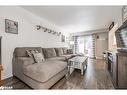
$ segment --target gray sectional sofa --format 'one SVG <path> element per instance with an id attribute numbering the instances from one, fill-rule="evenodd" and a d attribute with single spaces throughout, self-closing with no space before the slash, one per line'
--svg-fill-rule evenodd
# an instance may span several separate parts
<path id="1" fill-rule="evenodd" d="M 70 58 L 77 55 L 71 53 L 67 53 L 70 51 L 66 48 L 50 48 L 32 47 L 16 47 L 14 51 L 12 63 L 13 69 L 13 75 L 15 76 L 24 82 L 32 88 L 35 89 L 47 89 L 51 88 L 54 84 L 64 76 L 66 75 L 68 71 L 67 68 L 67 62 L 68 58 Z M 40 63 L 35 63 L 34 59 L 32 57 L 28 57 L 26 50 L 30 50 L 28 49 L 35 49 L 39 51 L 44 56 L 45 60 L 44 62 Z"/>

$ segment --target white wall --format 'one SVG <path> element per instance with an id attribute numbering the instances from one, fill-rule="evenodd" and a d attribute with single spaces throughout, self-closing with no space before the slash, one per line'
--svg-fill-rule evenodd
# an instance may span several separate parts
<path id="1" fill-rule="evenodd" d="M 98 40 L 97 37 L 95 40 L 95 54 L 96 58 L 102 59 L 103 55 L 103 51 L 104 52 L 108 50 L 108 32 L 103 32 L 105 33 L 98 33 L 95 35 L 97 36 L 95 37 L 99 36 Z"/>
<path id="2" fill-rule="evenodd" d="M 15 7 L 11 7 L 7 6 L 9 7 L 0 7 L 0 36 L 2 36 L 2 64 L 4 69 L 3 72 L 3 79 L 7 78 L 12 76 L 12 62 L 13 52 L 15 47 L 27 47 L 31 46 L 35 47 L 39 46 L 44 47 L 61 47 L 66 46 L 66 44 L 61 42 L 61 36 L 58 36 L 43 32 L 39 31 L 37 31 L 35 26 L 39 24 L 40 25 L 44 25 L 49 28 L 52 29 L 57 30 L 55 31 L 61 32 L 62 30 L 58 27 L 48 21 L 37 16 L 33 14 L 32 14 L 24 9 L 16 6 Z M 5 19 L 8 19 L 13 20 L 18 22 L 18 36 L 17 34 L 13 34 L 7 33 L 5 31 Z"/>
<path id="3" fill-rule="evenodd" d="M 115 32 L 118 28 L 118 27 L 117 23 L 109 32 L 108 30 L 108 50 L 111 51 L 116 51 L 117 47 L 116 41 Z"/>

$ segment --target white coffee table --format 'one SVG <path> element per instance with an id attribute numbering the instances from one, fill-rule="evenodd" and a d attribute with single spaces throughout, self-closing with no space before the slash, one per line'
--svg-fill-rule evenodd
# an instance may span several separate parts
<path id="1" fill-rule="evenodd" d="M 68 60 L 68 65 L 67 63 L 69 74 L 70 72 L 70 68 L 73 68 L 76 69 L 74 68 L 79 69 L 81 70 L 81 75 L 85 74 L 84 73 L 84 70 L 87 69 L 87 63 L 88 57 L 84 56 L 78 56 L 74 57 Z"/>

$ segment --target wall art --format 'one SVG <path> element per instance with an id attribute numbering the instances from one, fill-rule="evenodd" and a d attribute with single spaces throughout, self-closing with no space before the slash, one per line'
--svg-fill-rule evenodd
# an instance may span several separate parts
<path id="1" fill-rule="evenodd" d="M 18 34 L 18 22 L 7 19 L 5 19 L 5 32 L 7 33 Z"/>

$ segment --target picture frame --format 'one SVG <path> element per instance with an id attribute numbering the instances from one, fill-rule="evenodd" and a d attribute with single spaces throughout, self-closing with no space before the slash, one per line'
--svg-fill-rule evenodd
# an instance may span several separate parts
<path id="1" fill-rule="evenodd" d="M 123 6 L 122 11 L 122 22 L 124 23 L 127 19 L 127 6 Z"/>
<path id="2" fill-rule="evenodd" d="M 6 19 L 5 20 L 5 32 L 7 33 L 18 34 L 18 22 L 12 20 Z"/>
<path id="3" fill-rule="evenodd" d="M 65 42 L 65 36 L 63 35 L 61 35 L 61 41 L 64 42 Z"/>

